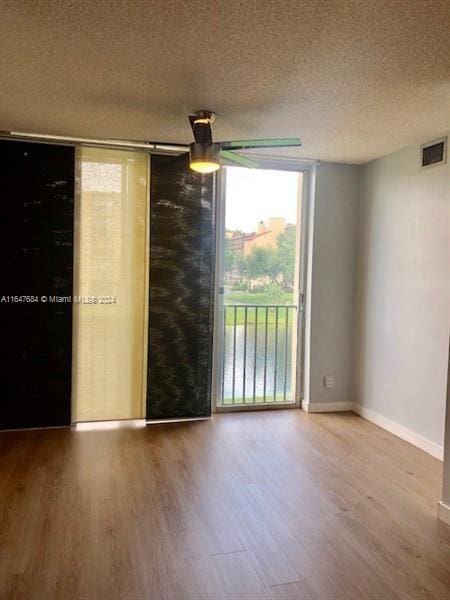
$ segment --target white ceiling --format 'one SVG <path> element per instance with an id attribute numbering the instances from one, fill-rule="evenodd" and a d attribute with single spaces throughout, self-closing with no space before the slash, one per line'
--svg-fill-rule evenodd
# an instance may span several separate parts
<path id="1" fill-rule="evenodd" d="M 217 140 L 256 137 L 300 136 L 304 145 L 297 156 L 350 163 L 361 163 L 410 144 L 426 142 L 450 130 L 450 0 L 319 0 L 302 2 L 298 0 L 79 0 L 0 0 L 0 129 L 94 137 L 138 139 L 185 143 L 192 141 L 187 115 L 195 109 L 212 109 L 219 115 L 213 131 Z"/>

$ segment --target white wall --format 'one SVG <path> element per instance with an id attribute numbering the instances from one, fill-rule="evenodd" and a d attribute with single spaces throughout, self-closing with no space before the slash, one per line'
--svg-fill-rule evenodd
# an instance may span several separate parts
<path id="1" fill-rule="evenodd" d="M 359 166 L 323 163 L 317 167 L 314 222 L 310 300 L 310 339 L 306 346 L 309 353 L 309 374 L 305 381 L 305 396 L 302 405 L 306 410 L 318 411 L 333 407 L 342 410 L 351 408 L 353 384 L 353 336 L 358 204 L 359 186 Z M 335 377 L 335 388 L 324 389 L 323 379 L 326 374 Z"/>
<path id="2" fill-rule="evenodd" d="M 443 490 L 443 504 L 450 510 L 450 355 L 449 357 L 447 383 L 447 395 L 446 402 L 447 406 L 446 419 L 446 427 L 444 449 Z M 447 520 L 450 519 L 449 511 L 447 511 Z"/>
<path id="3" fill-rule="evenodd" d="M 450 222 L 450 164 L 419 170 L 419 148 L 415 145 L 370 163 L 361 168 L 357 289 L 355 375 L 356 382 L 355 393 L 360 413 L 412 441 L 437 456 L 441 456 L 443 446 L 449 323 L 450 244 L 449 240 Z"/>

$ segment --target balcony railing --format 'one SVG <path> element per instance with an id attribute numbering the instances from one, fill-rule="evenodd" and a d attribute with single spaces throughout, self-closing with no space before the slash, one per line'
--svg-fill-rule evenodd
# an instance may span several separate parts
<path id="1" fill-rule="evenodd" d="M 294 386 L 293 345 L 295 341 L 296 314 L 297 306 L 273 304 L 264 305 L 235 304 L 223 306 L 223 324 L 224 322 L 221 398 L 221 405 L 224 406 L 294 402 Z"/>

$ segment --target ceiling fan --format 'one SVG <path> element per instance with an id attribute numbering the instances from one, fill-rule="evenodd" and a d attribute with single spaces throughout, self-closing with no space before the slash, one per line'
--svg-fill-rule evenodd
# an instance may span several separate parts
<path id="1" fill-rule="evenodd" d="M 189 145 L 190 168 L 194 171 L 204 174 L 216 171 L 221 167 L 222 161 L 235 163 L 245 167 L 254 168 L 259 167 L 258 163 L 249 158 L 235 153 L 236 150 L 263 148 L 275 148 L 301 146 L 301 141 L 297 138 L 264 139 L 252 140 L 244 140 L 213 142 L 211 126 L 215 119 L 215 113 L 207 110 L 200 110 L 189 116 L 189 120 L 193 133 L 195 141 Z M 170 147 L 171 144 L 164 144 Z"/>
<path id="2" fill-rule="evenodd" d="M 267 148 L 277 148 L 301 146 L 300 139 L 294 138 L 244 140 L 213 142 L 211 126 L 215 119 L 215 113 L 207 110 L 200 110 L 189 116 L 189 120 L 195 141 L 189 145 L 189 165 L 192 170 L 204 174 L 215 172 L 221 167 L 223 162 L 228 163 L 234 163 L 247 168 L 255 168 L 259 166 L 256 161 L 244 156 L 235 153 L 236 150 Z M 95 143 L 119 146 L 127 146 L 147 148 L 158 150 L 183 151 L 187 146 L 178 144 L 146 141 L 114 140 L 95 140 L 87 138 L 70 138 L 66 136 L 54 135 L 44 135 L 31 133 L 0 131 L 0 137 L 12 137 L 41 140 L 50 140 L 68 142 Z"/>

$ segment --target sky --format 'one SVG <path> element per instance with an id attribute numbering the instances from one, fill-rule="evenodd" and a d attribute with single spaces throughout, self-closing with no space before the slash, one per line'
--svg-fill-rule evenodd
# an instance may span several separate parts
<path id="1" fill-rule="evenodd" d="M 288 223 L 296 224 L 297 200 L 297 194 L 299 179 L 299 175 L 293 172 L 250 169 L 235 167 L 227 167 L 226 174 L 226 230 L 241 230 L 247 232 L 256 231 L 258 222 L 262 220 L 266 223 L 269 217 L 285 217 Z"/>

